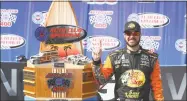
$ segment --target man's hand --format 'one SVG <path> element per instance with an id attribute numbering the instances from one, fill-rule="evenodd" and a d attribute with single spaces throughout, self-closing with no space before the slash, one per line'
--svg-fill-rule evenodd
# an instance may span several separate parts
<path id="1" fill-rule="evenodd" d="M 99 46 L 96 47 L 92 47 L 92 57 L 94 61 L 99 61 L 101 57 L 102 53 L 102 41 L 100 39 L 100 43 Z"/>

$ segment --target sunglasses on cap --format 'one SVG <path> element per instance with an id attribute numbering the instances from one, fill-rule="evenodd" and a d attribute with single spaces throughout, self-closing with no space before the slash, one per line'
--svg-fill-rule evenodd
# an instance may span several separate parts
<path id="1" fill-rule="evenodd" d="M 125 32 L 125 35 L 129 36 L 133 35 L 131 36 L 140 36 L 140 32 Z"/>

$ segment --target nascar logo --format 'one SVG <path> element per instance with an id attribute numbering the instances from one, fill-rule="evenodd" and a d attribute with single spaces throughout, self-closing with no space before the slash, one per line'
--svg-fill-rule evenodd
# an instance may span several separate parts
<path id="1" fill-rule="evenodd" d="M 43 12 L 36 11 L 38 12 L 33 13 L 32 17 L 32 21 L 36 24 L 39 24 L 41 26 L 45 26 L 45 22 L 47 17 L 48 12 L 46 11 L 41 11 Z"/>
<path id="2" fill-rule="evenodd" d="M 186 47 L 186 39 L 178 39 L 175 43 L 175 47 L 176 49 L 184 54 L 186 54 L 186 50 L 187 52 Z"/>

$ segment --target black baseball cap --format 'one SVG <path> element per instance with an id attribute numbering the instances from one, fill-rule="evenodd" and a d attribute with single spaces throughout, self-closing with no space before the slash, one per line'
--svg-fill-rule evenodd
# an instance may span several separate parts
<path id="1" fill-rule="evenodd" d="M 139 24 L 137 22 L 133 21 L 130 21 L 125 24 L 125 29 L 124 33 L 129 32 L 141 32 L 141 28 Z"/>

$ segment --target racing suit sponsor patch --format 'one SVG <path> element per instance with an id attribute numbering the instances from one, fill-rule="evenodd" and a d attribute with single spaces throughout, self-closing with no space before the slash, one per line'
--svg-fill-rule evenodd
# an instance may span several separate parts
<path id="1" fill-rule="evenodd" d="M 132 69 L 128 70 L 121 75 L 120 80 L 123 86 L 126 86 L 134 88 L 140 87 L 144 85 L 145 81 L 146 81 L 145 76 L 143 72 L 139 70 L 130 70 Z"/>

